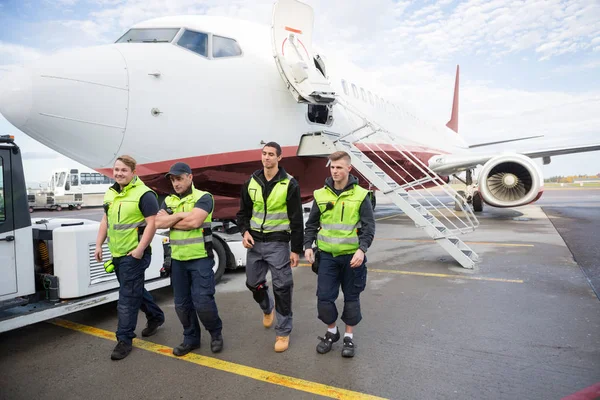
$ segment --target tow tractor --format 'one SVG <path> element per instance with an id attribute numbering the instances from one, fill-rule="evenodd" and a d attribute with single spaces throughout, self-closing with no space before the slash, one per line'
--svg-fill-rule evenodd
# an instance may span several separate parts
<path id="1" fill-rule="evenodd" d="M 58 317 L 117 300 L 119 286 L 115 274 L 105 272 L 103 265 L 94 259 L 95 244 L 99 222 L 85 219 L 71 218 L 31 218 L 20 150 L 13 137 L 0 135 L 0 277 L 0 333 L 42 321 Z M 213 243 L 215 263 L 215 280 L 219 281 L 226 269 L 245 266 L 245 250 L 241 243 L 241 236 L 226 222 L 213 224 Z M 170 285 L 170 279 L 165 272 L 169 268 L 170 252 L 167 232 L 158 232 L 152 240 L 152 261 L 145 273 L 145 289 L 152 290 Z M 103 259 L 109 259 L 108 246 L 103 244 Z"/>

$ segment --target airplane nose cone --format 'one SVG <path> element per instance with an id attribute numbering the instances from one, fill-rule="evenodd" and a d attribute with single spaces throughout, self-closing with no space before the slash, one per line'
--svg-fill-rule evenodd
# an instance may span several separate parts
<path id="1" fill-rule="evenodd" d="M 32 107 L 32 85 L 31 72 L 23 67 L 4 74 L 0 81 L 0 113 L 13 125 L 18 128 L 23 127 L 29 119 Z"/>
<path id="2" fill-rule="evenodd" d="M 9 122 L 32 138 L 66 156 L 92 168 L 104 167 L 112 163 L 123 141 L 127 125 L 129 93 L 129 78 L 125 57 L 115 46 L 109 45 L 82 49 L 70 50 L 36 60 L 30 67 L 8 73 L 0 83 L 0 111 Z"/>

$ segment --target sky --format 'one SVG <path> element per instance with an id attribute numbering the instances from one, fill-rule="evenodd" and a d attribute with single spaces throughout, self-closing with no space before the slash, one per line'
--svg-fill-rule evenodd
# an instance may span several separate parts
<path id="1" fill-rule="evenodd" d="M 493 148 L 500 150 L 542 149 L 600 142 L 600 2 L 596 0 L 561 1 L 557 0 L 524 1 L 504 0 L 481 1 L 307 0 L 315 11 L 314 43 L 325 53 L 354 62 L 380 83 L 382 96 L 393 102 L 409 104 L 422 118 L 434 124 L 444 125 L 450 117 L 456 64 L 461 68 L 459 130 L 461 135 L 471 144 L 536 135 L 545 137 Z M 137 22 L 160 16 L 188 14 L 209 14 L 244 19 L 270 25 L 273 0 L 7 0 L 0 0 L 0 77 L 14 65 L 34 62 L 37 58 L 65 49 L 112 43 Z M 27 137 L 0 116 L 0 134 L 14 134 L 23 151 L 27 182 L 43 182 L 52 168 L 73 167 L 77 164 Z M 551 164 L 542 168 L 544 176 L 600 173 L 600 151 L 591 153 L 554 157 Z"/>

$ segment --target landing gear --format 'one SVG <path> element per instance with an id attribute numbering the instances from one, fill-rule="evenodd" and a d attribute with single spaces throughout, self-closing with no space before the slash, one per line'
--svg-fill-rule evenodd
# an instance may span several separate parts
<path id="1" fill-rule="evenodd" d="M 477 189 L 477 185 L 473 183 L 472 174 L 472 170 L 466 170 L 466 180 L 464 181 L 455 175 L 454 177 L 464 183 L 466 187 L 465 191 L 461 190 L 457 191 L 457 195 L 455 199 L 454 206 L 455 211 L 461 211 L 461 204 L 464 208 L 467 204 L 471 205 L 474 212 L 482 212 L 484 203 L 482 197 L 480 193 Z"/>
<path id="2" fill-rule="evenodd" d="M 458 192 L 457 190 L 457 195 L 455 196 L 454 209 L 456 211 L 461 211 L 466 205 L 466 196 L 465 191 L 459 190 Z M 461 207 L 462 204 L 462 209 Z"/>
<path id="3" fill-rule="evenodd" d="M 482 212 L 483 210 L 483 205 L 484 203 L 481 195 L 479 191 L 475 191 L 473 194 L 472 199 L 472 203 L 473 211 L 476 212 Z"/>

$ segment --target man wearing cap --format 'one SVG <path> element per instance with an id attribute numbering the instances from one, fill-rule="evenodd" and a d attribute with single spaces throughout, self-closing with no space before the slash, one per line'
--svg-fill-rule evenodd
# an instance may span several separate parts
<path id="1" fill-rule="evenodd" d="M 198 317 L 211 336 L 211 351 L 216 354 L 223 349 L 222 326 L 214 297 L 215 288 L 211 225 L 214 201 L 210 193 L 196 189 L 193 184 L 192 169 L 182 161 L 172 165 L 166 177 L 171 181 L 175 193 L 166 198 L 156 218 L 156 225 L 158 229 L 170 228 L 171 263 L 171 276 L 176 312 L 184 328 L 184 342 L 173 349 L 174 356 L 182 356 L 200 347 L 201 332 Z"/>
<path id="2" fill-rule="evenodd" d="M 243 244 L 247 249 L 246 284 L 263 313 L 263 324 L 265 328 L 271 328 L 276 313 L 277 323 L 275 327 L 276 339 L 274 350 L 281 353 L 289 348 L 289 338 L 292 328 L 292 301 L 293 279 L 291 268 L 297 266 L 303 243 L 303 220 L 301 199 L 298 182 L 279 165 L 282 153 L 280 145 L 274 142 L 269 142 L 262 148 L 262 163 L 264 168 L 255 172 L 242 188 L 240 210 L 237 215 L 237 220 L 243 239 Z M 266 281 L 266 274 L 270 270 L 272 279 L 274 300 L 270 293 Z"/>

